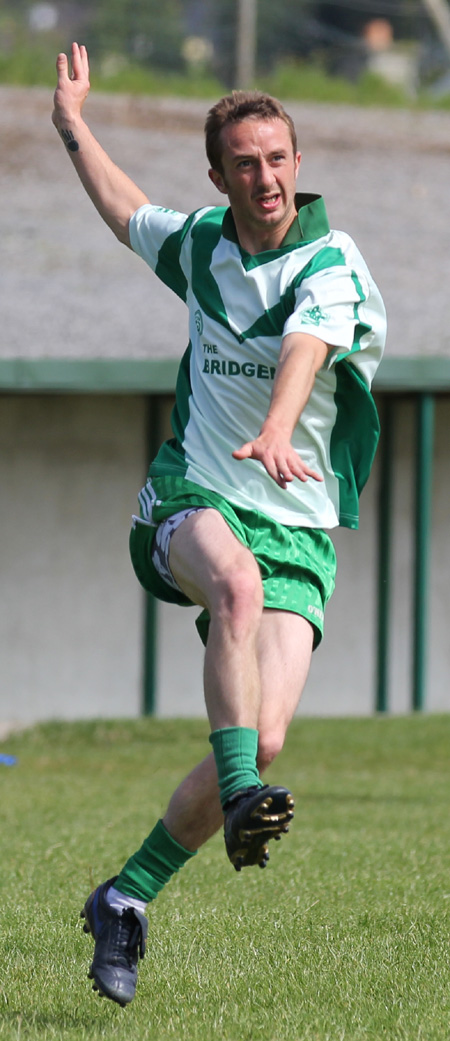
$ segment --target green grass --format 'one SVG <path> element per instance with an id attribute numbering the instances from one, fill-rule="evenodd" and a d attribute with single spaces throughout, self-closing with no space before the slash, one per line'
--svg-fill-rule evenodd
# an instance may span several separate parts
<path id="1" fill-rule="evenodd" d="M 450 109 L 450 94 L 436 100 L 424 87 L 414 99 L 401 87 L 394 85 L 371 73 L 364 74 L 355 83 L 344 77 L 328 74 L 319 61 L 304 61 L 284 60 L 269 74 L 259 72 L 255 84 L 257 88 L 271 93 L 284 101 L 314 101 L 339 104 L 344 103 L 367 107 L 371 106 L 422 109 Z M 211 101 L 226 93 L 229 88 L 212 74 L 202 70 L 183 73 L 166 73 L 154 68 L 129 61 L 122 56 L 111 55 L 103 62 L 94 58 L 91 63 L 91 83 L 93 91 L 138 95 L 200 98 Z M 53 42 L 30 45 L 20 44 L 11 52 L 0 51 L 0 83 L 18 86 L 45 86 L 53 89 L 56 83 L 55 61 L 57 52 L 66 45 L 56 37 Z"/>
<path id="2" fill-rule="evenodd" d="M 149 908 L 150 940 L 135 1002 L 126 1011 L 93 995 L 86 974 L 93 943 L 82 931 L 78 915 L 90 887 L 117 871 L 160 815 L 177 780 L 208 750 L 205 722 L 148 720 L 45 725 L 10 738 L 0 750 L 18 755 L 16 767 L 0 766 L 1 901 L 0 952 L 0 1040 L 98 1041 L 371 1041 L 446 1041 L 450 1038 L 449 939 L 450 874 L 450 716 L 405 718 L 294 721 L 284 752 L 269 776 L 291 786 L 297 798 L 297 817 L 290 834 L 274 847 L 267 871 L 249 870 L 237 876 L 224 856 L 222 836 L 216 836 Z"/>
<path id="3" fill-rule="evenodd" d="M 411 101 L 401 87 L 393 85 L 371 73 L 365 73 L 356 81 L 352 81 L 342 76 L 328 74 L 318 63 L 295 61 L 283 61 L 274 72 L 260 81 L 259 87 L 279 98 L 340 104 L 344 103 L 362 106 L 403 107 L 411 105 Z"/>

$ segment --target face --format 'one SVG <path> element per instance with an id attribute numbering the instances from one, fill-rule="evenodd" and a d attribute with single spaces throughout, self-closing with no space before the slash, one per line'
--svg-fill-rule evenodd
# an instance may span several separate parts
<path id="1" fill-rule="evenodd" d="M 300 153 L 294 154 L 288 126 L 281 119 L 265 120 L 249 118 L 238 123 L 225 127 L 221 134 L 222 152 L 222 172 L 209 170 L 209 176 L 219 191 L 228 196 L 241 245 L 251 253 L 278 247 L 296 215 L 295 202 L 296 178 L 301 158 Z"/>

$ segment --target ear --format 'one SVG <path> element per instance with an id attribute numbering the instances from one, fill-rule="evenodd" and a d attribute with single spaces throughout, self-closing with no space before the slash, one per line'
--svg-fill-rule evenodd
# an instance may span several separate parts
<path id="1" fill-rule="evenodd" d="M 297 176 L 301 161 L 301 154 L 302 153 L 298 152 L 295 155 L 295 176 Z"/>
<path id="2" fill-rule="evenodd" d="M 220 193 L 224 194 L 228 194 L 227 188 L 225 182 L 221 173 L 211 168 L 208 172 L 208 176 Z"/>

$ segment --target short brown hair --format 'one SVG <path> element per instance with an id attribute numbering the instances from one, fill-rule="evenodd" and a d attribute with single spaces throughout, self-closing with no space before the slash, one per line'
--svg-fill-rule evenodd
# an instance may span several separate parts
<path id="1" fill-rule="evenodd" d="M 223 97 L 209 110 L 205 124 L 205 142 L 207 156 L 212 169 L 222 172 L 222 150 L 220 138 L 222 130 L 227 126 L 251 118 L 263 120 L 281 119 L 287 126 L 291 137 L 294 155 L 297 151 L 297 140 L 295 128 L 292 120 L 278 100 L 270 95 L 257 91 L 245 91 L 235 90 L 229 95 Z"/>

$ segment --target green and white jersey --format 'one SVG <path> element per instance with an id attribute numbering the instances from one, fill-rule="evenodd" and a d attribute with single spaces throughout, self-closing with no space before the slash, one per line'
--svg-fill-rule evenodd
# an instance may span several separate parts
<path id="1" fill-rule="evenodd" d="M 368 476 L 378 440 L 378 418 L 370 390 L 371 381 L 381 357 L 385 336 L 385 312 L 381 297 L 358 250 L 348 234 L 330 230 L 323 199 L 315 195 L 298 196 L 298 217 L 280 248 L 251 255 L 240 248 L 230 208 L 208 207 L 189 215 L 146 204 L 130 219 L 131 246 L 189 307 L 189 346 L 180 365 L 172 423 L 175 437 L 163 445 L 150 469 L 150 475 L 178 474 L 202 487 L 216 491 L 231 502 L 266 514 L 283 524 L 330 528 L 340 524 L 358 527 L 358 495 Z M 315 335 L 334 347 L 316 378 L 312 393 L 293 434 L 292 443 L 306 464 L 323 474 L 324 481 L 290 482 L 286 490 L 277 486 L 257 460 L 233 460 L 232 451 L 256 437 L 267 414 L 282 338 L 296 331 Z"/>

